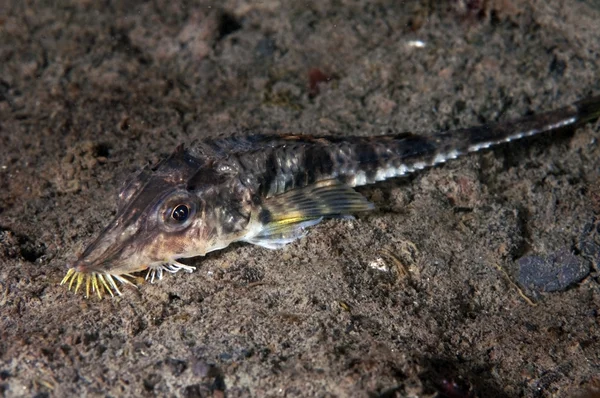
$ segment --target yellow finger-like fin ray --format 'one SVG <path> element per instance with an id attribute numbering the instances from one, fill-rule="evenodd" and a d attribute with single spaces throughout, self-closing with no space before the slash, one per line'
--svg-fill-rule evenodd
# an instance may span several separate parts
<path id="1" fill-rule="evenodd" d="M 124 274 L 118 275 L 106 273 L 90 272 L 89 273 L 78 271 L 71 267 L 67 272 L 63 279 L 61 280 L 60 285 L 67 285 L 68 290 L 72 290 L 76 293 L 85 286 L 85 297 L 89 298 L 91 294 L 96 293 L 101 300 L 103 296 L 103 291 L 105 291 L 113 297 L 116 295 L 122 295 L 115 280 L 122 284 L 128 284 L 137 287 L 138 278 L 130 274 Z"/>
<path id="2" fill-rule="evenodd" d="M 79 272 L 76 274 L 77 280 L 77 282 L 75 288 L 75 293 L 78 293 L 79 289 L 80 288 L 85 277 L 85 274 Z"/>
<path id="3" fill-rule="evenodd" d="M 105 280 L 103 275 L 102 274 L 98 274 L 98 278 L 100 281 L 103 287 L 111 296 L 112 297 L 114 297 L 114 295 L 112 292 L 112 291 Z"/>

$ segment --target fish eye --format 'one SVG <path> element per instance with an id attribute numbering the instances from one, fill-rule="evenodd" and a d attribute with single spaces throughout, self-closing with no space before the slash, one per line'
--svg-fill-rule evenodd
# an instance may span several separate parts
<path id="1" fill-rule="evenodd" d="M 176 222 L 181 223 L 185 222 L 188 218 L 190 213 L 190 207 L 184 204 L 180 204 L 176 206 L 172 210 L 171 214 L 171 218 L 176 221 Z"/>
<path id="2" fill-rule="evenodd" d="M 197 204 L 195 199 L 186 192 L 180 191 L 176 191 L 165 198 L 159 200 L 157 214 L 160 225 L 168 231 L 179 231 L 184 229 L 191 225 L 197 212 Z"/>

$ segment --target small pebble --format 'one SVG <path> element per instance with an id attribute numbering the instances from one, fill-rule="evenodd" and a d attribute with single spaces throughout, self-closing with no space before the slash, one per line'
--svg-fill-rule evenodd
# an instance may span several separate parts
<path id="1" fill-rule="evenodd" d="M 566 249 L 562 249 L 546 257 L 534 255 L 526 256 L 521 258 L 517 261 L 518 267 L 518 283 L 534 291 L 547 292 L 552 292 L 563 291 L 584 279 L 590 272 L 590 265 L 586 260 L 571 253 Z"/>

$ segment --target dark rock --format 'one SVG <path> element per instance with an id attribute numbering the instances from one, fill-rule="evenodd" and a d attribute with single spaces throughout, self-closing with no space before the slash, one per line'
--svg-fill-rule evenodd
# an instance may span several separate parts
<path id="1" fill-rule="evenodd" d="M 523 257 L 518 260 L 518 282 L 523 286 L 535 291 L 548 292 L 552 292 L 563 291 L 584 279 L 590 272 L 590 266 L 587 260 L 569 253 L 565 248 L 546 257 L 533 255 Z"/>

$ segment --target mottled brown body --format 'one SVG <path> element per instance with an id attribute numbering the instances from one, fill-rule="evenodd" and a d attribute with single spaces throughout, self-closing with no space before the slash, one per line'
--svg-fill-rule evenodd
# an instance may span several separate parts
<path id="1" fill-rule="evenodd" d="M 205 141 L 187 150 L 181 146 L 168 158 L 154 167 L 144 169 L 124 185 L 118 197 L 118 214 L 94 243 L 90 245 L 64 278 L 63 283 L 75 284 L 76 290 L 85 283 L 87 295 L 92 290 L 100 296 L 103 290 L 120 293 L 114 279 L 127 284 L 131 273 L 148 269 L 148 278 L 162 277 L 162 271 L 175 272 L 181 269 L 191 271 L 193 267 L 178 263 L 179 258 L 199 256 L 225 247 L 234 241 L 244 241 L 270 248 L 278 248 L 303 236 L 306 228 L 319 222 L 322 218 L 373 209 L 372 204 L 350 188 L 404 175 L 495 145 L 544 132 L 581 124 L 600 116 L 600 97 L 594 97 L 555 111 L 527 117 L 519 120 L 440 133 L 427 138 L 408 133 L 373 137 L 315 137 L 300 135 L 275 136 L 257 135 Z"/>

